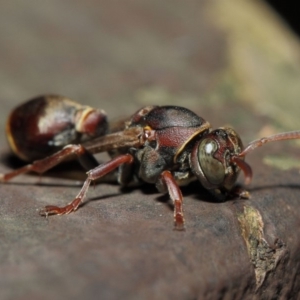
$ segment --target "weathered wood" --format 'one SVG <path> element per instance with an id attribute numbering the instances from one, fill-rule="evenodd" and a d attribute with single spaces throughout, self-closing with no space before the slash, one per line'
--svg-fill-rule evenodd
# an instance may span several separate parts
<path id="1" fill-rule="evenodd" d="M 75 213 L 68 216 L 41 218 L 37 210 L 48 204 L 67 204 L 79 191 L 79 182 L 59 178 L 23 176 L 8 184 L 1 185 L 0 228 L 0 299 L 11 299 L 173 299 L 296 299 L 300 288 L 300 243 L 298 231 L 300 224 L 300 200 L 299 148 L 295 144 L 283 142 L 255 150 L 247 159 L 254 171 L 254 180 L 249 188 L 252 197 L 249 201 L 236 199 L 221 203 L 214 202 L 210 195 L 196 184 L 183 188 L 186 232 L 173 231 L 173 215 L 165 197 L 159 195 L 153 187 L 121 191 L 117 185 L 99 184 L 88 193 L 90 201 Z M 245 144 L 253 139 L 282 130 L 299 129 L 299 85 L 300 77 L 299 42 L 261 2 L 233 0 L 223 1 L 124 1 L 117 3 L 110 1 L 74 1 L 70 3 L 59 1 L 29 3 L 25 1 L 12 0 L 1 3 L 0 18 L 1 111 L 0 126 L 4 129 L 6 116 L 17 103 L 36 95 L 51 92 L 65 95 L 95 107 L 105 108 L 109 117 L 127 116 L 146 104 L 173 104 L 185 106 L 199 114 L 216 127 L 230 123 L 241 133 Z M 14 166 L 5 158 L 8 152 L 4 132 L 0 132 L 1 152 L 0 173 Z"/>

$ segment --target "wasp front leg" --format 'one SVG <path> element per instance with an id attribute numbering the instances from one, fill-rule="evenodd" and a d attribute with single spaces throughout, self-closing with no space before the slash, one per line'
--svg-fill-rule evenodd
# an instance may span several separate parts
<path id="1" fill-rule="evenodd" d="M 177 183 L 170 171 L 162 171 L 160 179 L 159 184 L 163 184 L 167 189 L 170 197 L 173 202 L 174 206 L 174 229 L 177 230 L 184 230 L 184 226 L 183 207 L 183 199 L 182 194 L 180 188 Z"/>
<path id="2" fill-rule="evenodd" d="M 129 154 L 123 154 L 125 155 L 120 155 L 106 163 L 102 164 L 95 168 L 87 172 L 87 178 L 85 181 L 83 186 L 78 194 L 72 202 L 65 206 L 61 207 L 49 205 L 40 211 L 40 214 L 44 216 L 48 216 L 49 214 L 58 215 L 68 214 L 72 212 L 77 210 L 77 209 L 84 200 L 89 187 L 91 182 L 106 175 L 114 170 L 123 164 L 132 164 L 134 160 L 133 156 Z"/>

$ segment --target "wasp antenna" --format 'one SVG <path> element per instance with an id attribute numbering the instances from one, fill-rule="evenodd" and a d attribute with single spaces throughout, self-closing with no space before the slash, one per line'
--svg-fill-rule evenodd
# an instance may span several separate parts
<path id="1" fill-rule="evenodd" d="M 250 152 L 257 148 L 262 146 L 267 143 L 270 142 L 285 140 L 300 139 L 300 131 L 293 131 L 289 132 L 281 133 L 273 135 L 272 135 L 268 137 L 264 137 L 260 139 L 253 141 L 237 156 L 242 157 L 246 156 L 249 152 Z"/>
<path id="2" fill-rule="evenodd" d="M 251 183 L 253 172 L 252 174 L 252 169 L 249 164 L 248 164 L 242 159 L 238 157 L 235 156 L 231 158 L 231 161 L 237 165 L 243 172 L 245 177 L 245 185 L 247 185 Z"/>

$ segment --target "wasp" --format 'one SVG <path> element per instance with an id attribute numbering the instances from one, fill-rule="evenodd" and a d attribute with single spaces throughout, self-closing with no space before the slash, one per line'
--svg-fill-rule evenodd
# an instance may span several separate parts
<path id="1" fill-rule="evenodd" d="M 221 127 L 213 130 L 208 122 L 187 108 L 176 106 L 146 106 L 135 112 L 132 116 L 113 125 L 108 123 L 106 113 L 102 110 L 81 105 L 74 101 L 58 95 L 48 95 L 35 98 L 22 104 L 12 111 L 7 121 L 6 132 L 10 147 L 17 156 L 30 163 L 20 168 L 5 174 L 0 174 L 0 181 L 5 182 L 17 176 L 28 172 L 43 173 L 64 161 L 75 157 L 87 172 L 87 177 L 81 189 L 75 198 L 68 204 L 62 207 L 50 205 L 39 211 L 42 216 L 68 214 L 77 210 L 84 200 L 91 182 L 114 172 L 119 185 L 126 186 L 132 184 L 148 183 L 155 184 L 159 192 L 168 193 L 174 205 L 174 229 L 179 230 L 184 229 L 183 198 L 180 187 L 194 180 L 198 180 L 202 186 L 218 198 L 224 198 L 235 195 L 245 198 L 249 198 L 249 193 L 236 187 L 236 182 L 241 170 L 245 177 L 245 184 L 250 184 L 252 177 L 252 169 L 245 161 L 245 156 L 256 148 L 270 142 L 300 138 L 300 131 L 295 131 L 276 134 L 253 141 L 248 146 L 244 147 L 240 137 L 235 130 L 229 127 Z M 101 152 L 108 152 L 112 158 L 107 162 L 99 164 L 93 155 Z"/>

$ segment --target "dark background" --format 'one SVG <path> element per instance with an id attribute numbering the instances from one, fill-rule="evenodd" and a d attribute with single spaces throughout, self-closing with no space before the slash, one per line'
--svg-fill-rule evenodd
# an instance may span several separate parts
<path id="1" fill-rule="evenodd" d="M 273 7 L 273 9 L 277 11 L 277 13 L 281 15 L 289 25 L 297 34 L 299 37 L 300 33 L 299 10 L 299 3 L 296 1 L 284 1 L 276 0 L 278 1 L 272 0 L 266 0 L 266 1 L 269 5 Z"/>

